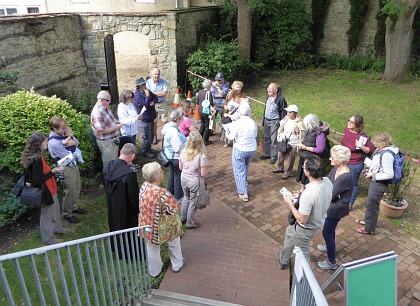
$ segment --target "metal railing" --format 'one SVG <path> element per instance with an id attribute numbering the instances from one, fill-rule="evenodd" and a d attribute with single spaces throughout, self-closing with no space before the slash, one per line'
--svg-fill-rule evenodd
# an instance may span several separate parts
<path id="1" fill-rule="evenodd" d="M 290 305 L 305 306 L 310 306 L 314 305 L 321 306 L 328 306 L 328 303 L 314 275 L 311 267 L 307 261 L 300 247 L 295 247 L 294 251 L 296 255 L 295 256 L 295 263 L 294 267 L 290 301 Z"/>
<path id="2" fill-rule="evenodd" d="M 0 256 L 0 280 L 4 290 L 4 296 L 0 296 L 1 303 L 8 302 L 9 305 L 93 305 L 141 305 L 144 296 L 151 296 L 151 283 L 147 268 L 147 263 L 145 233 L 151 227 L 136 227 L 58 244 Z"/>

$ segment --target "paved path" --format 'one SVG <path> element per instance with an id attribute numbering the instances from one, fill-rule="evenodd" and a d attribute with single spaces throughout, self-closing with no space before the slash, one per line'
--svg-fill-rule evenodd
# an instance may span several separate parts
<path id="1" fill-rule="evenodd" d="M 182 242 L 182 248 L 188 263 L 184 271 L 178 274 L 168 272 L 161 285 L 162 289 L 246 305 L 288 305 L 287 287 L 290 273 L 278 270 L 275 256 L 278 246 L 282 246 L 287 220 L 288 209 L 279 196 L 279 189 L 284 186 L 290 190 L 300 189 L 294 179 L 282 180 L 280 174 L 273 174 L 274 165 L 260 159 L 258 151 L 250 167 L 249 180 L 249 191 L 250 201 L 245 203 L 237 196 L 231 165 L 231 148 L 224 148 L 216 135 L 212 137 L 213 144 L 206 147 L 210 162 L 208 184 L 214 200 L 211 207 L 198 212 L 198 221 L 202 224 L 201 228 L 188 231 Z M 398 276 L 398 306 L 412 305 L 420 306 L 420 302 L 413 297 L 413 293 L 420 290 L 420 241 L 410 237 L 390 226 L 388 221 L 381 218 L 376 235 L 361 235 L 356 233 L 356 218 L 364 217 L 364 199 L 358 199 L 359 208 L 341 221 L 337 229 L 337 258 L 339 264 L 371 256 L 393 250 L 399 255 Z M 322 233 L 315 236 L 311 249 L 312 264 L 316 278 L 321 286 L 333 272 L 320 270 L 315 267 L 315 262 L 323 260 L 325 255 L 315 250 L 314 246 L 323 243 Z M 329 305 L 344 305 L 342 295 L 328 295 Z M 254 297 L 261 298 L 260 302 L 255 302 Z"/>

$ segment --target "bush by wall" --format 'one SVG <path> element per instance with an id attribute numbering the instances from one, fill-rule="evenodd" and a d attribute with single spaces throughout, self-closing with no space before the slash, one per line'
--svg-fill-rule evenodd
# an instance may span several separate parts
<path id="1" fill-rule="evenodd" d="M 96 98 L 97 94 L 93 91 L 77 92 L 65 86 L 56 86 L 58 87 L 53 87 L 46 90 L 46 96 L 50 97 L 55 96 L 60 99 L 68 102 L 75 110 L 80 112 L 84 114 L 90 115 L 92 109 L 97 100 Z"/>
<path id="2" fill-rule="evenodd" d="M 79 148 L 82 150 L 85 163 L 80 165 L 81 169 L 91 166 L 95 151 L 95 143 L 90 124 L 90 117 L 86 115 L 76 112 L 69 104 L 55 97 L 46 97 L 36 93 L 33 90 L 27 91 L 22 90 L 10 95 L 0 98 L 0 170 L 4 168 L 8 169 L 13 172 L 18 173 L 22 171 L 20 163 L 21 159 L 21 154 L 25 146 L 30 135 L 37 131 L 49 134 L 49 130 L 48 123 L 51 118 L 56 115 L 60 116 L 67 120 L 76 137 L 80 142 Z"/>
<path id="3" fill-rule="evenodd" d="M 216 73 L 222 71 L 226 80 L 233 80 L 239 75 L 243 75 L 248 70 L 258 69 L 260 66 L 247 61 L 241 60 L 239 57 L 240 52 L 236 41 L 225 42 L 211 38 L 206 42 L 201 43 L 197 51 L 191 53 L 187 58 L 186 62 L 189 70 L 197 74 L 210 79 L 213 80 Z M 201 79 L 189 74 L 188 79 L 193 88 L 193 91 L 196 92 L 202 88 L 202 79 Z"/>

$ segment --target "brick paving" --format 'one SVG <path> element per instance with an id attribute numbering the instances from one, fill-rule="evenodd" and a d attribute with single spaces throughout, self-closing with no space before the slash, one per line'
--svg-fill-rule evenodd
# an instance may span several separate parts
<path id="1" fill-rule="evenodd" d="M 202 224 L 201 228 L 188 231 L 182 241 L 182 248 L 188 263 L 184 270 L 177 274 L 168 271 L 161 285 L 161 289 L 245 305 L 288 305 L 289 271 L 279 271 L 276 260 L 276 252 L 283 242 L 287 219 L 288 209 L 279 196 L 279 189 L 284 186 L 290 190 L 298 190 L 299 186 L 294 179 L 282 180 L 281 175 L 272 173 L 275 166 L 259 159 L 260 151 L 256 154 L 250 168 L 248 183 L 250 201 L 246 203 L 240 200 L 236 192 L 231 165 L 231 148 L 224 148 L 216 135 L 212 137 L 213 144 L 207 147 L 207 154 L 210 162 L 207 182 L 213 199 L 211 207 L 199 212 L 197 220 Z M 381 217 L 375 235 L 361 235 L 354 232 L 358 226 L 355 220 L 364 216 L 363 199 L 359 198 L 356 204 L 360 205 L 339 223 L 337 230 L 337 259 L 339 264 L 394 250 L 398 255 L 398 306 L 412 305 L 420 306 L 420 302 L 413 297 L 413 292 L 420 292 L 420 241 L 390 226 L 388 221 Z M 318 232 L 311 245 L 311 256 L 314 273 L 321 286 L 334 271 L 323 271 L 315 267 L 316 261 L 323 260 L 325 255 L 315 250 L 316 244 L 324 244 L 322 234 Z M 343 305 L 343 294 L 338 293 L 327 296 L 330 305 Z"/>

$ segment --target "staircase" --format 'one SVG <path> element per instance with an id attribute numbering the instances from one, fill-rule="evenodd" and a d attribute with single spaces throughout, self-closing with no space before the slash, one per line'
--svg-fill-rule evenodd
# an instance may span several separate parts
<path id="1" fill-rule="evenodd" d="M 144 297 L 142 305 L 149 306 L 155 306 L 159 305 L 170 306 L 186 305 L 191 306 L 205 305 L 212 306 L 240 306 L 239 304 L 235 304 L 213 300 L 204 298 L 187 295 L 160 290 L 154 289 L 152 291 L 152 297 L 150 298 Z"/>

